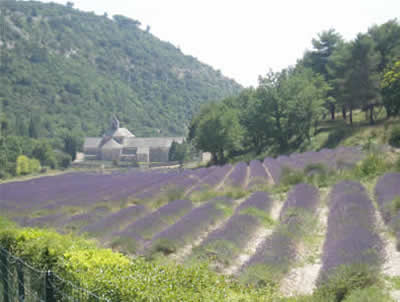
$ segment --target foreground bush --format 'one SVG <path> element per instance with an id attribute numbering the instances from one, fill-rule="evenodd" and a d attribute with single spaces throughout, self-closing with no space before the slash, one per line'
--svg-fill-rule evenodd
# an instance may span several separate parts
<path id="1" fill-rule="evenodd" d="M 273 301 L 273 293 L 269 288 L 255 289 L 243 286 L 223 276 L 218 275 L 212 272 L 204 265 L 198 265 L 188 268 L 173 264 L 163 264 L 147 261 L 142 258 L 131 259 L 121 254 L 108 249 L 98 248 L 94 242 L 68 235 L 61 235 L 53 231 L 29 228 L 19 228 L 4 219 L 0 218 L 0 245 L 36 268 L 42 270 L 51 270 L 63 278 L 71 281 L 110 301 L 156 301 Z"/>
<path id="2" fill-rule="evenodd" d="M 356 297 L 365 297 L 367 292 L 369 292 L 375 296 L 381 298 L 385 297 L 385 294 L 380 291 L 370 288 L 380 283 L 378 271 L 375 267 L 371 267 L 367 265 L 359 264 L 353 265 L 344 265 L 337 268 L 330 276 L 319 285 L 319 287 L 314 294 L 313 298 L 318 301 L 330 301 L 334 302 L 347 301 L 370 301 L 368 300 L 357 300 Z M 387 300 L 373 300 L 376 301 L 389 301 Z"/>

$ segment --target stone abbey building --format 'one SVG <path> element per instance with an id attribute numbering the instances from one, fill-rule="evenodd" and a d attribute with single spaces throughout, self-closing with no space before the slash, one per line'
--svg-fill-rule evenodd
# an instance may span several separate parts
<path id="1" fill-rule="evenodd" d="M 85 159 L 91 159 L 111 161 L 111 160 L 130 161 L 136 160 L 139 162 L 167 162 L 168 158 L 169 150 L 173 141 L 180 143 L 182 143 L 184 139 L 183 137 L 162 137 L 140 138 L 135 137 L 128 129 L 120 127 L 120 123 L 116 117 L 113 117 L 110 130 L 109 130 L 101 137 L 85 137 L 84 148 Z"/>

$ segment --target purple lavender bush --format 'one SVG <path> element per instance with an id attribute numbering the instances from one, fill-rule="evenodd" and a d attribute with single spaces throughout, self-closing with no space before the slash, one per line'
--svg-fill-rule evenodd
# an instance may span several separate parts
<path id="1" fill-rule="evenodd" d="M 252 160 L 249 165 L 250 167 L 250 171 L 249 188 L 250 188 L 257 185 L 264 185 L 268 184 L 268 176 L 265 169 L 263 165 L 264 164 L 257 160 Z"/>
<path id="2" fill-rule="evenodd" d="M 323 281 L 336 269 L 345 265 L 354 265 L 365 264 L 369 266 L 379 266 L 381 259 L 382 242 L 375 228 L 376 224 L 374 212 L 375 209 L 364 188 L 360 183 L 352 181 L 344 181 L 334 186 L 330 194 L 327 233 L 323 249 L 322 266 L 319 279 Z"/>
<path id="3" fill-rule="evenodd" d="M 235 165 L 234 169 L 230 175 L 229 176 L 225 183 L 225 186 L 229 186 L 236 187 L 244 188 L 247 174 L 247 169 L 248 165 L 244 162 L 239 162 L 239 163 Z"/>

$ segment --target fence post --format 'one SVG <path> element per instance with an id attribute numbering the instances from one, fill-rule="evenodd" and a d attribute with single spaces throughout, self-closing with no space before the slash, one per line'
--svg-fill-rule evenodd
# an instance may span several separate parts
<path id="1" fill-rule="evenodd" d="M 45 302 L 56 302 L 54 295 L 53 280 L 54 282 L 53 273 L 50 271 L 49 270 L 46 274 L 45 279 L 45 289 L 46 293 L 45 298 Z"/>
<path id="2" fill-rule="evenodd" d="M 1 271 L 1 275 L 3 287 L 3 301 L 6 302 L 10 302 L 9 295 L 9 281 L 8 268 L 9 270 L 8 264 L 8 260 L 7 255 L 5 250 L 0 250 L 0 255 Z"/>
<path id="3" fill-rule="evenodd" d="M 18 260 L 17 265 L 17 271 L 18 289 L 18 301 L 20 302 L 24 302 L 25 300 L 25 288 L 24 277 L 23 264 L 22 262 Z"/>

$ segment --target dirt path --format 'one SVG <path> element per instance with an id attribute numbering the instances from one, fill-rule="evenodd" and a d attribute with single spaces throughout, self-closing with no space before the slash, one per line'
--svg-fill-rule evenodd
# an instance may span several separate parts
<path id="1" fill-rule="evenodd" d="M 218 191 L 223 188 L 223 185 L 224 187 L 226 181 L 229 177 L 233 171 L 234 169 L 234 165 L 226 174 L 221 181 L 216 187 L 215 190 Z"/>
<path id="2" fill-rule="evenodd" d="M 207 237 L 210 233 L 220 228 L 228 221 L 231 216 L 229 216 L 219 221 L 215 224 L 209 226 L 208 229 L 201 234 L 192 242 L 186 245 L 173 254 L 171 254 L 170 259 L 171 259 L 178 263 L 183 263 L 186 258 L 190 255 L 192 251 L 195 247 L 200 245 Z M 245 201 L 245 197 L 241 199 L 235 200 L 235 208 Z"/>
<path id="3" fill-rule="evenodd" d="M 247 166 L 246 171 L 246 175 L 244 183 L 244 189 L 248 189 L 247 188 L 250 182 L 250 168 L 251 167 Z"/>
<path id="4" fill-rule="evenodd" d="M 383 252 L 384 254 L 384 262 L 382 266 L 382 273 L 392 277 L 396 276 L 400 276 L 400 252 L 396 248 L 396 239 L 392 237 L 383 221 L 382 217 L 377 209 L 376 214 L 377 228 L 380 234 L 381 234 L 381 238 L 383 242 L 384 248 Z"/>
<path id="5" fill-rule="evenodd" d="M 274 185 L 276 184 L 272 176 L 272 175 L 267 167 L 263 164 L 262 163 L 263 169 L 264 167 L 266 173 L 268 176 L 268 180 L 269 184 Z"/>
<path id="6" fill-rule="evenodd" d="M 400 276 L 400 252 L 396 248 L 396 240 L 390 232 L 384 222 L 380 212 L 378 204 L 375 197 L 374 190 L 377 182 L 377 178 L 375 181 L 368 183 L 363 184 L 366 188 L 369 196 L 372 201 L 375 208 L 375 214 L 376 228 L 382 240 L 383 246 L 383 263 L 381 267 L 381 272 L 385 275 L 391 277 Z M 391 290 L 390 294 L 395 301 L 400 301 L 400 290 Z M 390 289 L 391 284 L 387 284 Z"/>
<path id="7" fill-rule="evenodd" d="M 381 238 L 383 242 L 383 253 L 384 261 L 381 268 L 381 272 L 385 275 L 392 277 L 400 277 L 400 252 L 396 248 L 396 240 L 389 232 L 387 228 L 379 211 L 376 208 L 375 214 L 377 226 L 377 229 L 380 234 Z M 390 293 L 391 297 L 396 301 L 400 301 L 400 290 L 391 290 Z M 391 284 L 388 284 L 389 289 L 390 288 Z"/>
<path id="8" fill-rule="evenodd" d="M 291 296 L 312 294 L 316 286 L 316 282 L 321 268 L 322 267 L 321 256 L 323 252 L 323 246 L 327 228 L 327 222 L 329 211 L 327 204 L 330 190 L 328 189 L 320 189 L 320 206 L 317 211 L 318 222 L 317 231 L 314 237 L 317 238 L 315 242 L 308 247 L 304 243 L 300 243 L 297 247 L 297 256 L 295 262 L 298 266 L 293 267 L 281 282 L 280 291 L 285 296 Z"/>
<path id="9" fill-rule="evenodd" d="M 250 259 L 255 253 L 258 247 L 262 245 L 265 241 L 273 232 L 273 227 L 269 228 L 265 228 L 264 226 L 258 229 L 253 235 L 249 241 L 247 246 L 243 250 L 244 252 L 239 255 L 237 259 L 235 259 L 231 265 L 223 270 L 223 274 L 234 275 L 238 273 L 245 263 L 247 263 Z M 283 202 L 279 200 L 275 200 L 270 214 L 272 219 L 276 222 L 279 218 L 280 212 L 283 206 Z"/>
<path id="10" fill-rule="evenodd" d="M 198 181 L 188 189 L 185 191 L 184 196 L 185 197 L 189 196 L 193 191 L 199 184 L 204 183 L 204 179 L 205 179 L 211 174 L 207 174 L 207 175 L 201 178 L 198 178 Z M 234 168 L 233 166 L 226 174 L 221 181 L 221 182 L 213 189 L 217 191 L 220 189 L 224 186 L 225 182 L 232 172 L 233 172 Z"/>
<path id="11" fill-rule="evenodd" d="M 210 175 L 208 174 L 202 177 L 199 177 L 195 175 L 189 175 L 188 177 L 197 179 L 196 180 L 196 183 L 195 183 L 186 190 L 185 191 L 183 196 L 186 197 L 191 193 L 196 186 L 202 183 L 204 183 L 204 179 Z"/>
<path id="12" fill-rule="evenodd" d="M 384 245 L 383 254 L 384 258 L 384 262 L 381 269 L 383 274 L 393 277 L 396 276 L 400 276 L 400 252 L 396 248 L 396 239 L 391 235 L 386 226 L 379 211 L 376 209 L 375 214 L 377 225 L 377 229 L 379 232 Z"/>
<path id="13" fill-rule="evenodd" d="M 312 294 L 316 286 L 316 282 L 321 268 L 322 266 L 321 257 L 323 250 L 323 244 L 326 233 L 327 219 L 329 210 L 327 206 L 323 206 L 318 209 L 318 217 L 319 223 L 317 235 L 319 238 L 319 243 L 311 248 L 300 245 L 297 247 L 298 251 L 298 256 L 295 262 L 302 264 L 290 270 L 286 277 L 282 280 L 280 290 L 283 295 L 288 297 L 292 296 Z M 314 261 L 310 263 L 310 259 L 315 259 Z"/>

